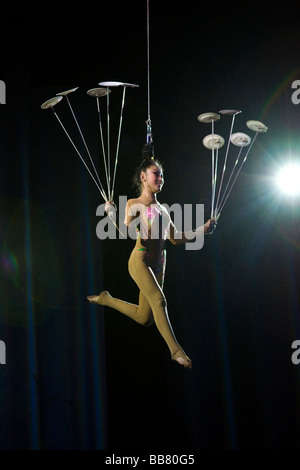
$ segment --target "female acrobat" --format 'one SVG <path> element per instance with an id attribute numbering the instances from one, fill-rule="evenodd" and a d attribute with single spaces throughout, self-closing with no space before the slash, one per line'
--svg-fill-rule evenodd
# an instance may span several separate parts
<path id="1" fill-rule="evenodd" d="M 139 301 L 138 305 L 114 298 L 107 291 L 103 291 L 98 295 L 87 296 L 88 302 L 112 308 L 126 315 L 140 324 L 148 327 L 154 322 L 170 350 L 171 358 L 187 368 L 192 368 L 192 362 L 178 342 L 173 331 L 168 315 L 166 298 L 163 292 L 163 286 L 166 263 L 166 255 L 165 246 L 167 238 L 175 245 L 191 241 L 191 236 L 196 237 L 205 234 L 212 233 L 215 227 L 214 219 L 208 220 L 205 225 L 192 232 L 178 232 L 170 217 L 167 209 L 158 202 L 157 195 L 161 190 L 164 182 L 162 164 L 153 158 L 145 157 L 141 163 L 135 175 L 135 181 L 139 191 L 139 197 L 135 199 L 129 199 L 126 206 L 125 215 L 125 223 L 130 231 L 134 228 L 136 235 L 136 243 L 130 256 L 128 264 L 129 273 L 139 288 Z"/>

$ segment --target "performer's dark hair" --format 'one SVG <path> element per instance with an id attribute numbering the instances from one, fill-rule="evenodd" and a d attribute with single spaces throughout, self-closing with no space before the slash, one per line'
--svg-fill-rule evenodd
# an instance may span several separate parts
<path id="1" fill-rule="evenodd" d="M 159 160 L 155 158 L 154 157 L 153 146 L 150 144 L 146 144 L 143 149 L 142 154 L 142 160 L 140 164 L 136 169 L 133 178 L 133 187 L 135 187 L 137 191 L 137 194 L 140 195 L 142 191 L 142 183 L 140 177 L 142 172 L 146 172 L 147 169 L 152 166 L 155 165 L 159 167 L 161 171 L 163 171 L 163 167 Z"/>

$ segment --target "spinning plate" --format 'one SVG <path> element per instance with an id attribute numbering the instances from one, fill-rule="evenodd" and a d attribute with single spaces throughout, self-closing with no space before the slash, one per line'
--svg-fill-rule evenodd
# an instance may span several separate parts
<path id="1" fill-rule="evenodd" d="M 223 110 L 220 110 L 219 113 L 225 115 L 236 115 L 242 112 L 243 111 L 238 110 L 227 109 Z"/>
<path id="2" fill-rule="evenodd" d="M 206 112 L 208 113 L 204 113 L 198 116 L 197 119 L 199 122 L 206 123 L 210 123 L 216 121 L 220 119 L 220 116 L 216 113 L 210 112 Z"/>
<path id="3" fill-rule="evenodd" d="M 77 87 L 70 89 L 66 91 L 59 93 L 56 94 L 56 96 L 65 96 L 69 94 L 70 93 L 74 92 L 79 88 Z"/>
<path id="4" fill-rule="evenodd" d="M 54 107 L 54 106 L 62 100 L 63 96 L 57 96 L 55 97 L 50 99 L 45 102 L 41 105 L 41 109 L 46 109 Z"/>
<path id="5" fill-rule="evenodd" d="M 251 142 L 251 138 L 246 134 L 239 132 L 232 134 L 230 139 L 232 143 L 233 144 L 239 147 L 241 147 L 248 146 Z"/>
<path id="6" fill-rule="evenodd" d="M 203 142 L 203 144 L 206 148 L 211 149 L 218 149 L 222 147 L 224 145 L 225 141 L 223 137 L 219 135 L 215 134 L 211 134 L 204 137 Z"/>
<path id="7" fill-rule="evenodd" d="M 139 85 L 132 84 L 126 83 L 115 81 L 105 81 L 107 82 L 103 82 L 99 83 L 100 86 L 111 87 L 116 87 L 120 86 L 129 87 L 139 87 Z"/>
<path id="8" fill-rule="evenodd" d="M 87 91 L 87 94 L 94 97 L 101 97 L 105 96 L 112 91 L 105 88 L 94 88 Z"/>
<path id="9" fill-rule="evenodd" d="M 247 127 L 251 130 L 255 132 L 263 133 L 267 132 L 268 128 L 266 125 L 259 121 L 251 120 L 250 120 L 246 122 Z"/>

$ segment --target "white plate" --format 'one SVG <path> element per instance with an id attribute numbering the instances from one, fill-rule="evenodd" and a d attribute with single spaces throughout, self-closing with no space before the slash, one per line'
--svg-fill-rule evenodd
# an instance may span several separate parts
<path id="1" fill-rule="evenodd" d="M 228 109 L 224 110 L 220 110 L 219 113 L 225 115 L 236 115 L 242 112 L 243 111 L 237 110 Z"/>
<path id="2" fill-rule="evenodd" d="M 266 125 L 259 121 L 253 120 L 248 120 L 246 124 L 249 129 L 255 132 L 264 133 L 268 131 L 268 127 Z"/>
<path id="3" fill-rule="evenodd" d="M 64 96 L 57 96 L 55 97 L 50 99 L 43 103 L 41 106 L 42 109 L 46 109 L 51 108 L 61 101 L 63 97 Z"/>
<path id="4" fill-rule="evenodd" d="M 233 145 L 240 147 L 248 146 L 251 142 L 251 138 L 246 134 L 239 132 L 232 134 L 230 139 Z"/>
<path id="5" fill-rule="evenodd" d="M 59 93 L 56 94 L 56 96 L 64 96 L 69 94 L 70 93 L 74 92 L 79 88 L 77 87 L 70 89 L 66 91 Z"/>
<path id="6" fill-rule="evenodd" d="M 126 83 L 115 81 L 105 81 L 107 82 L 103 82 L 99 83 L 100 86 L 111 87 L 116 87 L 120 86 L 129 87 L 139 87 L 139 85 L 132 84 Z"/>
<path id="7" fill-rule="evenodd" d="M 225 141 L 223 137 L 217 134 L 211 134 L 204 137 L 203 142 L 203 144 L 206 148 L 211 149 L 218 149 L 222 147 L 224 145 Z"/>
<path id="8" fill-rule="evenodd" d="M 105 96 L 112 91 L 105 88 L 94 88 L 87 91 L 87 94 L 94 97 L 101 97 Z"/>
<path id="9" fill-rule="evenodd" d="M 199 122 L 206 123 L 210 123 L 218 120 L 219 118 L 220 120 L 220 116 L 216 113 L 210 112 L 206 112 L 208 113 L 204 113 L 198 116 L 197 119 Z"/>

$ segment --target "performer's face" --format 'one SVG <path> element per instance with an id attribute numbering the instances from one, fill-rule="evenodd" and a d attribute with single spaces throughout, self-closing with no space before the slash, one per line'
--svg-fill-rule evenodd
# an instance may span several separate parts
<path id="1" fill-rule="evenodd" d="M 163 174 L 160 168 L 156 165 L 152 165 L 144 172 L 142 173 L 141 178 L 144 189 L 146 187 L 145 186 L 150 189 L 153 193 L 157 193 L 161 191 L 164 181 Z"/>

